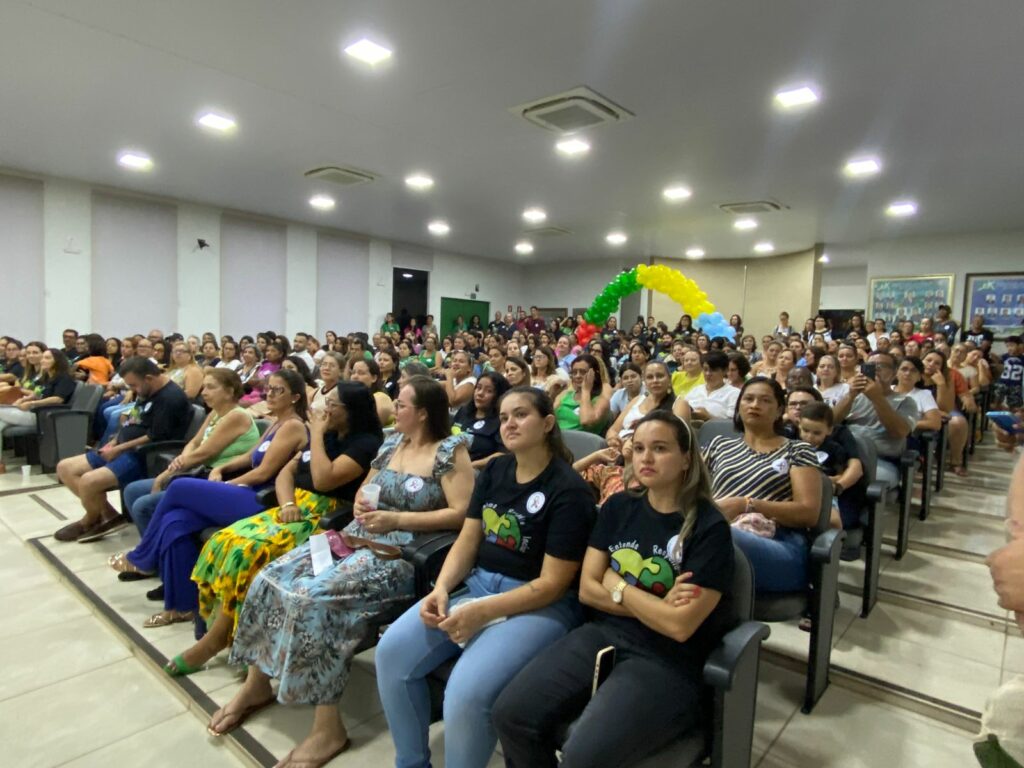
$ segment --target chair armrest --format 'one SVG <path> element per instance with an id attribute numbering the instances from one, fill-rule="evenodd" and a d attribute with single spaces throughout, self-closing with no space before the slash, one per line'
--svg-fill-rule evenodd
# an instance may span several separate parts
<path id="1" fill-rule="evenodd" d="M 883 500 L 888 489 L 888 484 L 877 480 L 868 485 L 866 492 L 866 498 L 871 503 L 879 503 Z"/>
<path id="2" fill-rule="evenodd" d="M 257 492 L 256 497 L 257 503 L 261 505 L 264 509 L 270 509 L 279 506 L 275 487 L 269 487 Z"/>
<path id="3" fill-rule="evenodd" d="M 144 460 L 147 454 L 159 451 L 177 451 L 179 454 L 187 444 L 187 441 L 173 440 L 167 441 L 157 441 L 144 444 L 135 449 Z"/>
<path id="4" fill-rule="evenodd" d="M 919 452 L 911 449 L 907 449 L 900 455 L 900 463 L 902 467 L 915 466 L 919 456 Z"/>
<path id="5" fill-rule="evenodd" d="M 708 685 L 723 690 L 731 690 L 735 674 L 743 658 L 753 653 L 758 653 L 759 644 L 770 635 L 770 629 L 766 624 L 755 621 L 745 621 L 725 634 L 721 642 L 709 655 L 703 669 L 704 682 Z"/>
<path id="6" fill-rule="evenodd" d="M 843 540 L 845 537 L 845 532 L 837 529 L 833 529 L 820 534 L 813 542 L 810 551 L 810 560 L 820 563 L 838 562 Z"/>
<path id="7" fill-rule="evenodd" d="M 408 544 L 402 547 L 402 558 L 413 565 L 415 573 L 416 595 L 421 598 L 430 591 L 433 582 L 439 572 L 448 553 L 457 538 L 457 534 L 453 532 L 442 531 L 422 534 L 416 537 Z"/>
<path id="8" fill-rule="evenodd" d="M 32 413 L 36 414 L 38 423 L 42 424 L 44 418 L 54 418 L 58 413 L 71 412 L 69 404 L 55 404 L 31 409 Z"/>

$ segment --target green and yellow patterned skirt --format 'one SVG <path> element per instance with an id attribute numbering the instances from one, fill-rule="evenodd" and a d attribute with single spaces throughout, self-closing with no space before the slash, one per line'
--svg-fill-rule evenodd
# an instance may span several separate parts
<path id="1" fill-rule="evenodd" d="M 279 523 L 277 507 L 237 522 L 217 532 L 203 547 L 191 577 L 198 586 L 200 614 L 207 621 L 219 604 L 222 613 L 231 620 L 231 638 L 237 627 L 238 616 L 250 585 L 260 570 L 274 560 L 307 541 L 316 530 L 321 518 L 332 513 L 336 507 L 336 499 L 296 488 L 295 502 L 303 514 L 303 519 L 293 523 Z"/>

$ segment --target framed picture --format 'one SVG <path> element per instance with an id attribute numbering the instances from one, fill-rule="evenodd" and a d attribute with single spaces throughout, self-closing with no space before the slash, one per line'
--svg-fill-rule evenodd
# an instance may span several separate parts
<path id="1" fill-rule="evenodd" d="M 884 319 L 888 327 L 893 327 L 893 323 L 906 320 L 912 321 L 917 325 L 923 317 L 935 317 L 938 306 L 942 304 L 952 305 L 954 278 L 951 274 L 914 277 L 889 277 L 871 278 L 870 286 L 868 313 L 866 320 L 868 324 L 876 318 Z"/>
<path id="2" fill-rule="evenodd" d="M 980 314 L 984 317 L 984 325 L 992 331 L 998 341 L 1010 336 L 1024 334 L 1024 271 L 1014 273 L 987 273 L 967 274 L 963 306 L 963 327 L 969 327 L 973 317 Z"/>

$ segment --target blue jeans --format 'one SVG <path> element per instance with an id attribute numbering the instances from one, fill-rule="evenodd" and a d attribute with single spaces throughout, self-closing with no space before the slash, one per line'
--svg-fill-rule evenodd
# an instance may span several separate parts
<path id="1" fill-rule="evenodd" d="M 425 677 L 446 660 L 459 657 L 447 684 L 444 702 L 445 741 L 445 763 L 448 768 L 483 768 L 495 750 L 497 735 L 491 721 L 491 707 L 508 682 L 542 649 L 556 641 L 582 622 L 582 612 L 575 594 L 567 594 L 555 603 L 533 612 L 516 615 L 478 632 L 462 650 L 443 631 L 426 626 L 419 617 L 419 602 L 388 628 L 375 651 L 378 690 L 396 748 L 397 768 L 422 768 L 430 765 L 428 730 L 430 722 L 429 689 Z M 525 582 L 476 568 L 465 581 L 470 595 L 478 597 L 503 593 L 522 586 Z"/>
<path id="2" fill-rule="evenodd" d="M 753 573 L 756 593 L 802 591 L 808 587 L 808 541 L 803 531 L 778 526 L 775 538 L 768 538 L 733 527 L 731 537 L 749 559 Z"/>
<path id="3" fill-rule="evenodd" d="M 117 433 L 120 427 L 120 416 L 131 409 L 135 404 L 134 402 L 126 404 L 119 404 L 105 410 L 104 417 L 106 420 L 98 445 L 104 445 Z"/>
<path id="4" fill-rule="evenodd" d="M 152 492 L 154 478 L 147 478 L 132 482 L 125 487 L 123 493 L 125 507 L 139 530 L 140 535 L 144 535 L 147 527 L 154 514 L 160 499 L 164 496 L 164 491 Z"/>

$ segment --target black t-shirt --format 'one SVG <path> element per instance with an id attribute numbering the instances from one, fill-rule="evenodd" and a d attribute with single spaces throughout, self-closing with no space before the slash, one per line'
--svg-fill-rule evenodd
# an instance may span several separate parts
<path id="1" fill-rule="evenodd" d="M 62 403 L 66 403 L 70 400 L 74 393 L 76 388 L 76 383 L 68 374 L 58 376 L 53 379 L 42 382 L 42 390 L 40 394 L 40 399 L 52 397 L 57 397 L 61 398 Z"/>
<path id="2" fill-rule="evenodd" d="M 371 461 L 376 455 L 383 441 L 383 437 L 367 433 L 348 435 L 341 438 L 334 432 L 329 432 L 324 435 L 324 447 L 328 458 L 332 462 L 345 454 L 362 468 L 361 474 L 353 480 L 330 491 L 321 491 L 315 487 L 311 472 L 311 450 L 303 451 L 295 477 L 295 487 L 325 496 L 329 496 L 340 500 L 353 501 L 356 492 L 369 470 Z"/>
<path id="3" fill-rule="evenodd" d="M 0 366 L 0 373 L 4 373 L 13 375 L 19 380 L 24 377 L 24 366 L 18 361 L 16 360 L 11 363 L 4 361 Z"/>
<path id="4" fill-rule="evenodd" d="M 504 453 L 505 449 L 500 434 L 500 419 L 497 413 L 483 419 L 476 418 L 476 406 L 471 402 L 459 409 L 453 420 L 453 434 L 457 428 L 459 433 L 473 435 L 469 448 L 470 461 L 476 461 L 498 453 Z"/>
<path id="5" fill-rule="evenodd" d="M 148 436 L 151 442 L 185 439 L 192 416 L 192 407 L 185 393 L 174 381 L 168 381 L 163 387 L 148 398 L 139 402 L 137 415 L 120 428 L 117 438 L 118 445 L 143 436 Z"/>
<path id="6" fill-rule="evenodd" d="M 540 575 L 544 556 L 549 555 L 563 560 L 582 561 L 596 513 L 593 496 L 586 483 L 563 459 L 554 457 L 544 471 L 528 483 L 520 484 L 515 480 L 516 460 L 512 454 L 492 460 L 478 475 L 467 516 L 481 521 L 485 537 L 476 562 L 479 567 L 524 581 L 532 580 Z"/>
<path id="7" fill-rule="evenodd" d="M 994 334 L 991 330 L 984 328 L 980 331 L 976 331 L 971 328 L 964 328 L 961 332 L 961 337 L 963 342 L 972 342 L 980 347 L 984 341 L 993 342 L 994 338 Z"/>
<path id="8" fill-rule="evenodd" d="M 720 592 L 722 597 L 711 613 L 687 641 L 680 643 L 633 618 L 596 611 L 597 621 L 610 623 L 631 640 L 636 648 L 647 649 L 670 663 L 702 667 L 708 655 L 729 628 L 729 618 L 732 613 L 732 593 L 734 574 L 734 554 L 730 526 L 713 504 L 702 501 L 698 506 L 697 521 L 679 556 L 676 545 L 683 522 L 681 513 L 663 514 L 652 508 L 645 495 L 637 496 L 629 492 L 621 492 L 608 497 L 601 509 L 588 546 L 611 554 L 610 567 L 631 585 L 661 598 L 667 594 L 679 574 L 693 571 L 692 584 Z"/>

